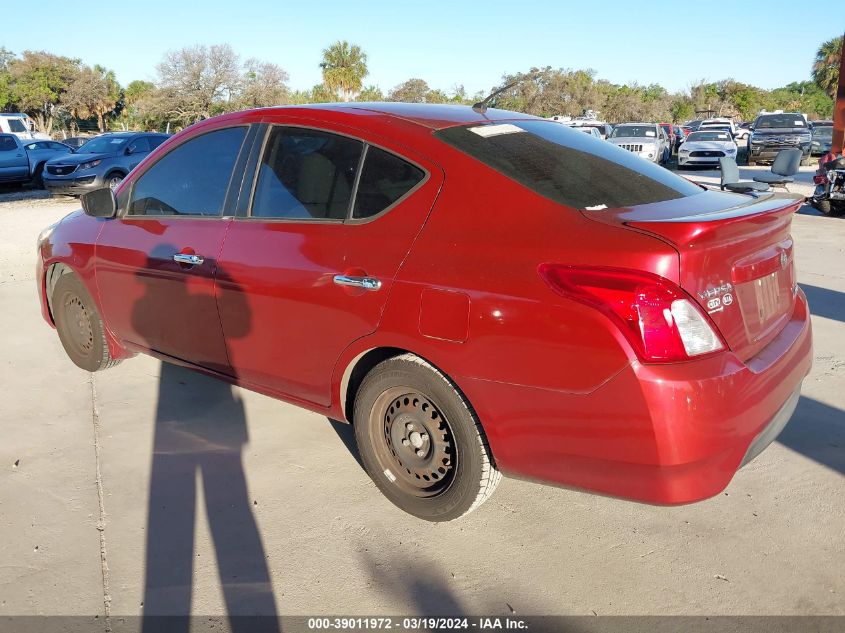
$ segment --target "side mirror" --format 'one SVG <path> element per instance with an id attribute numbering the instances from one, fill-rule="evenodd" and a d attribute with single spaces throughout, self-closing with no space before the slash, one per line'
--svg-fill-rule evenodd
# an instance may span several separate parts
<path id="1" fill-rule="evenodd" d="M 81 204 L 85 213 L 90 216 L 101 218 L 111 218 L 115 217 L 117 210 L 117 202 L 113 189 L 106 187 L 87 192 L 81 196 Z"/>
<path id="2" fill-rule="evenodd" d="M 129 147 L 126 147 L 124 151 L 124 154 L 128 156 L 132 154 L 133 152 L 133 151 L 130 145 Z"/>

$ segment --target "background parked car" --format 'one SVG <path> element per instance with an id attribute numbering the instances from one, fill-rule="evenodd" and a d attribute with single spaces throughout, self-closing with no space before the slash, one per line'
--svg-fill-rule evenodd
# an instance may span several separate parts
<path id="1" fill-rule="evenodd" d="M 720 117 L 716 118 L 712 118 L 703 120 L 697 131 L 713 128 L 727 128 L 732 136 L 733 138 L 736 133 L 736 127 L 732 119 L 725 117 Z"/>
<path id="2" fill-rule="evenodd" d="M 74 149 L 77 149 L 90 140 L 95 137 L 89 136 L 84 137 L 80 136 L 75 137 L 70 137 L 61 141 L 64 144 Z"/>
<path id="3" fill-rule="evenodd" d="M 678 168 L 690 166 L 715 165 L 719 163 L 719 158 L 726 156 L 735 159 L 737 154 L 737 147 L 728 129 L 711 129 L 705 128 L 690 134 L 680 148 L 678 154 Z"/>
<path id="4" fill-rule="evenodd" d="M 77 195 L 106 186 L 113 188 L 154 149 L 167 139 L 169 135 L 156 133 L 123 132 L 104 134 L 96 137 L 83 145 L 73 153 L 51 159 L 47 163 L 42 177 L 44 184 L 52 193 L 68 195 Z"/>
<path id="5" fill-rule="evenodd" d="M 809 165 L 812 137 L 808 124 L 803 114 L 799 113 L 765 113 L 759 115 L 751 128 L 752 133 L 749 139 L 747 161 L 749 165 L 754 165 L 760 161 L 773 161 L 781 149 L 798 148 L 802 150 L 801 165 Z"/>
<path id="6" fill-rule="evenodd" d="M 0 183 L 20 183 L 27 182 L 30 178 L 29 163 L 26 152 L 20 140 L 15 134 L 4 133 L 0 135 Z"/>
<path id="7" fill-rule="evenodd" d="M 43 186 L 42 175 L 44 167 L 47 161 L 61 154 L 67 154 L 73 152 L 72 148 L 60 142 L 44 140 L 36 140 L 24 143 L 24 148 L 28 157 L 29 163 L 29 173 L 35 185 L 39 187 Z"/>
<path id="8" fill-rule="evenodd" d="M 833 132 L 832 122 L 826 121 L 818 121 L 813 123 L 811 146 L 811 155 L 823 155 L 831 151 L 832 137 L 832 130 Z"/>
<path id="9" fill-rule="evenodd" d="M 594 137 L 595 138 L 600 139 L 602 138 L 599 132 L 595 127 L 589 126 L 583 126 L 575 128 L 584 133 Z"/>
<path id="10" fill-rule="evenodd" d="M 740 139 L 747 140 L 751 134 L 751 130 L 749 128 L 751 124 L 750 122 L 744 122 L 735 127 L 734 139 Z"/>
<path id="11" fill-rule="evenodd" d="M 613 144 L 632 152 L 645 159 L 660 164 L 666 161 L 668 157 L 668 138 L 658 125 L 654 123 L 626 123 L 615 126 L 609 140 Z"/>

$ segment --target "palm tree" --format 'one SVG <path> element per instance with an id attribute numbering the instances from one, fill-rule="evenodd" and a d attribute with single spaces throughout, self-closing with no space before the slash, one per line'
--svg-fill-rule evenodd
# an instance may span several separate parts
<path id="1" fill-rule="evenodd" d="M 321 65 L 324 85 L 330 90 L 338 93 L 343 100 L 348 102 L 361 90 L 363 78 L 368 75 L 367 62 L 367 54 L 357 45 L 351 45 L 346 41 L 338 41 L 322 51 L 323 59 Z"/>
<path id="2" fill-rule="evenodd" d="M 812 76 L 816 84 L 830 96 L 835 99 L 839 78 L 839 71 L 843 46 L 843 37 L 839 36 L 821 44 L 816 54 L 815 60 L 812 67 Z"/>

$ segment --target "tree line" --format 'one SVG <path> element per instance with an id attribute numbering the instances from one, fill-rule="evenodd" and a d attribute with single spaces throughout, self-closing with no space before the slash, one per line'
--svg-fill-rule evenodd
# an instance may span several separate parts
<path id="1" fill-rule="evenodd" d="M 100 65 L 86 66 L 79 60 L 42 51 L 23 51 L 20 56 L 0 47 L 0 110 L 27 112 L 44 133 L 60 129 L 73 133 L 79 129 L 177 129 L 224 112 L 264 106 L 345 101 L 392 101 L 471 104 L 483 99 L 484 93 L 469 95 L 460 84 L 448 92 L 430 87 L 423 78 L 411 78 L 384 93 L 378 86 L 363 83 L 369 75 L 368 56 L 360 46 L 339 40 L 322 51 L 322 82 L 308 90 L 290 90 L 288 73 L 276 63 L 251 58 L 243 61 L 228 44 L 187 47 L 167 52 L 156 67 L 156 81 L 135 80 L 121 87 L 112 71 Z M 616 84 L 597 78 L 595 71 L 546 67 L 530 69 L 524 73 L 503 75 L 501 83 L 490 91 L 513 84 L 496 97 L 492 105 L 545 117 L 556 115 L 578 116 L 592 110 L 611 123 L 636 120 L 682 122 L 704 113 L 750 120 L 762 109 L 805 112 L 812 118 L 831 118 L 842 45 L 841 36 L 821 44 L 810 67 L 812 79 L 795 82 L 770 91 L 730 79 L 694 82 L 685 90 L 671 93 L 660 85 Z"/>

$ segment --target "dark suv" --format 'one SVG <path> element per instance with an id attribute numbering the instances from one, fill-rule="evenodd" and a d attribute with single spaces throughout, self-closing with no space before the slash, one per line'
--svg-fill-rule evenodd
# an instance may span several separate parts
<path id="1" fill-rule="evenodd" d="M 54 194 L 79 195 L 91 190 L 108 186 L 113 188 L 154 149 L 166 140 L 169 136 L 165 134 L 153 133 L 122 132 L 103 134 L 88 141 L 72 153 L 62 155 L 47 161 L 42 176 L 45 187 Z"/>
<path id="2" fill-rule="evenodd" d="M 778 154 L 782 149 L 798 148 L 802 150 L 801 165 L 805 166 L 809 164 L 812 138 L 809 126 L 803 114 L 797 113 L 759 114 L 751 127 L 752 132 L 748 142 L 748 150 L 747 161 L 750 166 L 762 161 L 772 162 Z"/>

